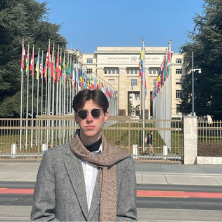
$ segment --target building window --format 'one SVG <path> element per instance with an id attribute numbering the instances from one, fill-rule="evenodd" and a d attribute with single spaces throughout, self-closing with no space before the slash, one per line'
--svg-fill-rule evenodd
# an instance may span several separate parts
<path id="1" fill-rule="evenodd" d="M 176 74 L 182 74 L 182 69 L 176 69 Z"/>
<path id="2" fill-rule="evenodd" d="M 179 113 L 181 113 L 181 104 L 176 104 L 176 111 L 177 115 Z"/>
<path id="3" fill-rule="evenodd" d="M 119 69 L 117 68 L 104 68 L 104 74 L 119 74 Z"/>
<path id="4" fill-rule="evenodd" d="M 151 76 L 151 74 L 155 75 L 158 74 L 158 70 L 160 69 L 157 68 L 152 68 L 154 69 L 149 69 L 149 73 Z"/>
<path id="5" fill-rule="evenodd" d="M 140 100 L 140 94 L 137 94 L 136 92 L 135 97 L 136 100 Z"/>
<path id="6" fill-rule="evenodd" d="M 111 85 L 115 85 L 115 79 L 108 79 L 108 83 Z"/>
<path id="7" fill-rule="evenodd" d="M 132 68 L 127 68 L 126 71 L 127 74 L 137 74 L 138 73 L 138 69 Z"/>
<path id="8" fill-rule="evenodd" d="M 182 63 L 182 58 L 176 58 L 176 63 Z"/>
<path id="9" fill-rule="evenodd" d="M 176 85 L 180 85 L 181 83 L 181 79 L 176 79 Z"/>
<path id="10" fill-rule="evenodd" d="M 137 86 L 137 79 L 131 79 L 131 86 Z"/>
<path id="11" fill-rule="evenodd" d="M 181 98 L 182 96 L 182 90 L 176 90 L 176 98 Z"/>
<path id="12" fill-rule="evenodd" d="M 156 86 L 157 84 L 157 79 L 153 79 L 153 86 Z"/>
<path id="13" fill-rule="evenodd" d="M 87 69 L 87 74 L 92 74 L 92 69 Z"/>
<path id="14" fill-rule="evenodd" d="M 93 63 L 93 59 L 91 58 L 87 58 L 87 63 Z"/>

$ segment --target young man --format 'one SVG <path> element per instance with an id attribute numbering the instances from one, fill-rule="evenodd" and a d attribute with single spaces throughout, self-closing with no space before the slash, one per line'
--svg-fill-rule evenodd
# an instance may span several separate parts
<path id="1" fill-rule="evenodd" d="M 151 132 L 147 134 L 147 145 L 149 149 L 149 152 L 154 156 L 155 155 L 154 152 L 152 144 L 153 140 L 156 140 L 154 139 L 153 138 L 153 131 L 149 131 Z"/>
<path id="2" fill-rule="evenodd" d="M 133 160 L 127 153 L 117 148 L 110 145 L 106 140 L 102 132 L 102 126 L 108 120 L 109 114 L 108 110 L 109 104 L 107 99 L 101 90 L 83 90 L 76 95 L 73 101 L 74 114 L 75 120 L 80 128 L 73 139 L 69 143 L 58 146 L 48 150 L 44 155 L 40 166 L 37 178 L 33 200 L 33 205 L 31 215 L 31 220 L 50 221 L 137 221 L 136 198 L 136 181 Z"/>

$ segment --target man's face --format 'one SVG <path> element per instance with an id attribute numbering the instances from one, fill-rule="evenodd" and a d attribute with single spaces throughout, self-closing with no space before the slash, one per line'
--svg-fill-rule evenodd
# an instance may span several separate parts
<path id="1" fill-rule="evenodd" d="M 80 138 L 83 144 L 85 145 L 89 145 L 97 141 L 101 136 L 102 127 L 105 121 L 106 122 L 108 120 L 109 114 L 108 112 L 105 113 L 102 111 L 100 116 L 95 118 L 92 116 L 91 112 L 93 109 L 97 109 L 104 110 L 99 106 L 92 100 L 88 100 L 85 104 L 80 110 L 82 110 L 83 109 L 88 111 L 87 116 L 85 119 L 81 119 L 78 115 L 79 114 L 75 113 L 75 120 L 78 125 L 79 123 L 80 129 Z"/>

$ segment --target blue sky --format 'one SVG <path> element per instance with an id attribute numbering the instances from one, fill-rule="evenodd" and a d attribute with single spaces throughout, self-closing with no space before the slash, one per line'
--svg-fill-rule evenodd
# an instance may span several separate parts
<path id="1" fill-rule="evenodd" d="M 99 46 L 115 47 L 127 47 L 142 46 L 142 39 L 145 38 L 145 47 L 163 47 L 168 45 L 169 39 L 172 39 L 172 50 L 179 53 L 179 47 L 188 41 L 187 32 L 194 29 L 193 17 L 197 14 L 203 14 L 203 7 L 204 0 L 46 0 L 49 11 L 49 21 L 52 23 L 61 24 L 60 34 L 68 40 L 67 48 L 74 48 L 79 50 L 83 53 L 94 53 Z M 45 0 L 36 0 L 43 3 Z"/>

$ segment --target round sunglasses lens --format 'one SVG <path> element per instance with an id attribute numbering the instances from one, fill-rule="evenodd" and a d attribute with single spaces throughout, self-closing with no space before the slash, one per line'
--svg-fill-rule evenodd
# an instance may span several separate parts
<path id="1" fill-rule="evenodd" d="M 94 109 L 91 111 L 91 115 L 95 118 L 99 117 L 101 113 L 100 109 Z"/>
<path id="2" fill-rule="evenodd" d="M 78 112 L 78 114 L 79 118 L 84 119 L 87 117 L 87 111 L 86 110 L 82 110 Z"/>

